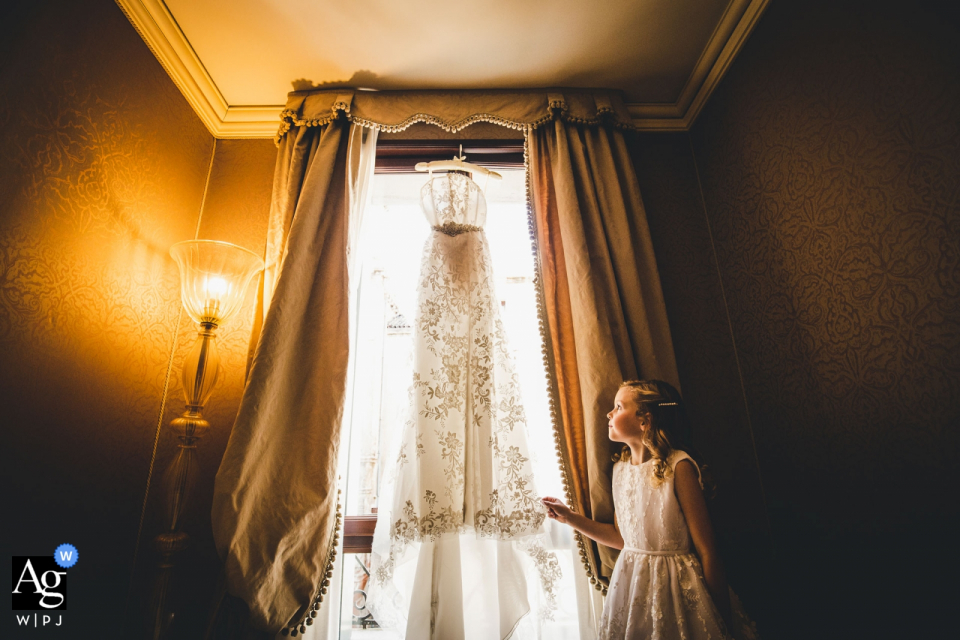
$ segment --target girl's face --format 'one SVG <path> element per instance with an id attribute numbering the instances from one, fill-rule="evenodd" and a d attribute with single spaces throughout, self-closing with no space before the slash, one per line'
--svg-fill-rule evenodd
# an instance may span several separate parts
<path id="1" fill-rule="evenodd" d="M 647 417 L 638 415 L 639 408 L 629 387 L 623 387 L 618 390 L 615 398 L 613 410 L 607 414 L 608 422 L 608 436 L 611 441 L 626 443 L 641 439 L 643 434 L 647 427 Z"/>

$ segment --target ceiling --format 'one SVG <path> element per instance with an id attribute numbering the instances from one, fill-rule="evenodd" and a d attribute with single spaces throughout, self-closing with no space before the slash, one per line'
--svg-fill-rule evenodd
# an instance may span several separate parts
<path id="1" fill-rule="evenodd" d="M 433 3 L 420 0 L 356 0 L 349 2 L 300 0 L 116 0 L 213 134 L 218 137 L 268 137 L 274 135 L 288 91 L 315 88 L 353 87 L 375 89 L 453 89 L 574 87 L 621 89 L 637 126 L 644 129 L 685 130 L 689 127 L 765 8 L 768 0 L 475 0 L 469 3 Z"/>

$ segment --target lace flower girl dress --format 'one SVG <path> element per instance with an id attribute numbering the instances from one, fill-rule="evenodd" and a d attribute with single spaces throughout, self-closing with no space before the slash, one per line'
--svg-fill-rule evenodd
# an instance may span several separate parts
<path id="1" fill-rule="evenodd" d="M 543 547 L 545 513 L 536 494 L 517 375 L 511 361 L 494 291 L 490 254 L 485 234 L 486 205 L 482 191 L 472 179 L 460 173 L 432 176 L 421 190 L 421 206 L 433 230 L 426 242 L 422 259 L 413 340 L 414 364 L 408 414 L 393 467 L 383 470 L 367 603 L 378 623 L 409 639 L 480 640 L 536 635 L 536 619 L 550 608 L 559 574 L 559 561 Z M 532 626 L 533 633 L 516 633 Z"/>
<path id="2" fill-rule="evenodd" d="M 667 470 L 662 481 L 654 476 L 652 459 L 636 466 L 623 459 L 613 466 L 613 494 L 617 523 L 624 541 L 624 547 L 615 566 L 600 621 L 599 640 L 729 640 L 758 640 L 756 626 L 746 615 L 739 600 L 731 589 L 730 596 L 735 628 L 727 630 L 707 588 L 700 563 L 693 551 L 693 545 L 687 525 L 674 491 L 674 469 L 681 460 L 693 458 L 683 451 L 673 451 L 667 459 Z"/>

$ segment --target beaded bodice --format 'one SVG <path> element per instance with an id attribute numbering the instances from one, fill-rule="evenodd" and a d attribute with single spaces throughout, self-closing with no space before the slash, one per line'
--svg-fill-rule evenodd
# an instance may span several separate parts
<path id="1" fill-rule="evenodd" d="M 434 229 L 450 235 L 479 230 L 483 227 L 486 219 L 486 204 L 484 196 L 478 185 L 470 177 L 456 173 L 449 173 L 442 175 L 436 175 L 421 188 L 421 205 L 425 216 Z"/>

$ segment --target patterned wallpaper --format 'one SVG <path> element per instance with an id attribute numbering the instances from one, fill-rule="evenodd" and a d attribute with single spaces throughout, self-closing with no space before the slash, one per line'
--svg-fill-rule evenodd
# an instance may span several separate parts
<path id="1" fill-rule="evenodd" d="M 655 250 L 674 346 L 683 397 L 687 403 L 696 444 L 715 477 L 718 490 L 709 507 L 731 582 L 752 613 L 763 604 L 767 576 L 764 569 L 770 558 L 770 535 L 762 488 L 718 273 L 702 203 L 688 135 L 679 134 L 644 134 L 634 137 L 631 149 Z"/>
<path id="2" fill-rule="evenodd" d="M 17 527 L 9 527 L 4 556 L 41 554 L 69 539 L 84 555 L 71 575 L 71 584 L 88 585 L 70 592 L 70 624 L 83 629 L 105 600 L 123 603 L 127 594 L 145 484 L 179 306 L 177 269 L 165 252 L 172 243 L 193 236 L 213 141 L 113 2 L 36 4 L 10 36 L 0 97 L 0 207 L 0 353 L 0 389 L 5 416 L 2 474 L 10 491 L 11 511 L 24 519 Z"/>
<path id="3" fill-rule="evenodd" d="M 943 571 L 952 566 L 937 550 L 956 532 L 960 391 L 960 76 L 956 22 L 934 14 L 923 3 L 909 8 L 780 2 L 772 5 L 696 124 L 691 136 L 744 385 L 747 415 L 752 423 L 783 581 L 780 637 L 800 637 L 815 630 L 818 637 L 877 637 L 937 628 L 937 603 L 945 604 Z M 700 367 L 719 381 L 731 374 L 730 366 L 705 359 Z M 904 543 L 912 548 L 910 563 L 882 561 Z M 901 614 L 915 604 L 924 607 L 924 615 Z M 705 314 L 718 311 L 708 298 L 700 306 Z M 848 579 L 828 579 L 839 565 Z"/>
<path id="4" fill-rule="evenodd" d="M 184 316 L 178 331 L 179 275 L 167 249 L 175 242 L 194 237 L 214 141 L 116 5 L 109 0 L 78 4 L 66 1 L 4 4 L 0 104 L 0 398 L 4 410 L 1 462 L 6 514 L 16 514 L 17 525 L 6 527 L 0 552 L 5 567 L 11 555 L 41 555 L 66 541 L 76 545 L 84 557 L 72 571 L 68 622 L 75 633 L 104 626 L 103 602 L 116 603 L 108 614 L 117 636 L 130 582 L 141 512 L 174 337 L 179 336 L 151 491 L 155 497 L 159 477 L 176 447 L 165 426 L 182 408 L 178 366 L 193 337 Z M 275 148 L 271 141 L 220 141 L 199 235 L 229 240 L 262 252 Z M 240 394 L 251 317 L 244 317 L 224 329 L 221 340 L 226 379 L 210 402 L 211 431 L 200 447 L 202 477 L 197 513 L 187 526 L 208 536 L 209 493 Z M 211 541 L 198 534 L 191 561 L 198 574 L 216 560 Z M 158 530 L 149 510 L 137 558 L 140 569 L 153 563 L 151 540 Z M 212 586 L 204 584 L 203 607 Z M 185 585 L 201 584 L 187 574 Z M 215 570 L 202 579 L 215 580 Z"/>

